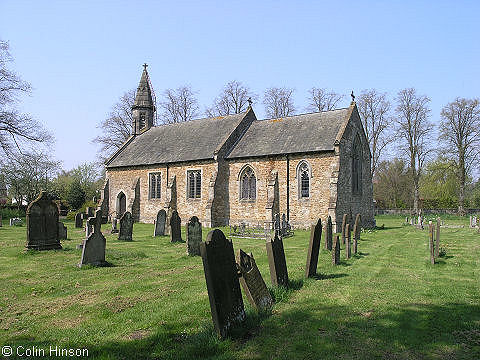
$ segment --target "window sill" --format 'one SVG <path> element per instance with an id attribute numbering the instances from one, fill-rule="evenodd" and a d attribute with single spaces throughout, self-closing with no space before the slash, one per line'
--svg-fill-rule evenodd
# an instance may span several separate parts
<path id="1" fill-rule="evenodd" d="M 149 200 L 154 201 L 159 201 L 163 199 L 161 198 L 149 198 Z"/>
<path id="2" fill-rule="evenodd" d="M 310 197 L 302 197 L 297 199 L 299 200 L 297 201 L 304 202 L 308 202 L 310 199 Z"/>
<path id="3" fill-rule="evenodd" d="M 242 203 L 255 203 L 256 201 L 256 199 L 240 199 L 239 202 Z"/>
<path id="4" fill-rule="evenodd" d="M 203 200 L 200 198 L 188 198 L 185 200 L 193 202 L 197 202 Z"/>

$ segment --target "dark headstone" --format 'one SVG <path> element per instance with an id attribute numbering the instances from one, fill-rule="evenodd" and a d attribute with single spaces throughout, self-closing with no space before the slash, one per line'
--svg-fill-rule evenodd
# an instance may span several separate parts
<path id="1" fill-rule="evenodd" d="M 288 275 L 283 243 L 282 239 L 276 233 L 274 239 L 267 240 L 266 247 L 269 264 L 272 285 L 277 286 L 281 285 L 286 286 L 288 285 Z"/>
<path id="2" fill-rule="evenodd" d="M 361 229 L 361 215 L 359 214 L 357 214 L 353 230 L 353 253 L 356 254 L 357 254 L 358 248 L 358 243 L 360 239 Z"/>
<path id="3" fill-rule="evenodd" d="M 60 242 L 58 231 L 59 214 L 57 205 L 46 192 L 42 191 L 38 197 L 32 202 L 29 205 L 26 212 L 27 230 L 27 249 L 43 250 L 58 249 L 62 249 Z"/>
<path id="4" fill-rule="evenodd" d="M 311 228 L 309 245 L 307 255 L 307 260 L 305 273 L 305 277 L 312 277 L 316 275 L 316 272 L 318 261 L 320 246 L 321 241 L 322 227 L 321 219 L 319 219 L 316 225 L 312 225 Z"/>
<path id="5" fill-rule="evenodd" d="M 282 214 L 281 223 L 281 231 L 282 235 L 286 235 L 286 234 L 288 230 L 289 225 L 286 219 L 286 215 L 284 214 Z"/>
<path id="6" fill-rule="evenodd" d="M 118 240 L 128 241 L 132 241 L 133 226 L 134 220 L 132 214 L 128 211 L 126 211 L 122 216 L 120 219 L 120 227 L 119 231 Z"/>
<path id="7" fill-rule="evenodd" d="M 339 235 L 335 235 L 335 238 L 333 243 L 332 254 L 332 265 L 338 265 L 340 262 L 340 244 Z"/>
<path id="8" fill-rule="evenodd" d="M 114 233 L 118 233 L 119 231 L 117 227 L 118 221 L 116 217 L 114 217 L 111 222 L 112 226 L 111 232 L 112 234 Z"/>
<path id="9" fill-rule="evenodd" d="M 187 254 L 193 256 L 200 255 L 200 244 L 202 241 L 202 226 L 197 217 L 193 215 L 190 219 L 187 225 L 186 234 Z"/>
<path id="10" fill-rule="evenodd" d="M 244 321 L 246 317 L 244 307 L 235 260 L 232 242 L 226 238 L 221 230 L 215 229 L 208 234 L 205 242 L 201 243 L 200 248 L 204 269 L 211 310 L 212 318 L 216 332 L 222 338 L 226 337 L 231 329 L 238 323 Z"/>
<path id="11" fill-rule="evenodd" d="M 328 250 L 332 250 L 333 234 L 333 228 L 331 218 L 331 216 L 328 216 L 326 225 L 325 238 L 325 248 Z"/>
<path id="12" fill-rule="evenodd" d="M 434 253 L 435 257 L 439 257 L 439 252 L 440 234 L 440 219 L 437 219 L 436 229 L 435 246 L 435 251 Z"/>
<path id="13" fill-rule="evenodd" d="M 348 215 L 346 214 L 343 215 L 342 224 L 341 232 L 342 240 L 342 244 L 345 244 L 345 238 L 346 236 L 345 231 L 346 225 L 348 222 Z"/>
<path id="14" fill-rule="evenodd" d="M 83 226 L 83 220 L 82 215 L 81 213 L 77 213 L 75 216 L 75 228 L 82 228 Z"/>
<path id="15" fill-rule="evenodd" d="M 97 209 L 95 216 L 89 219 L 89 224 L 93 227 L 93 231 L 83 243 L 83 246 L 81 260 L 79 267 L 85 265 L 102 266 L 106 266 L 105 255 L 106 240 L 101 232 L 102 216 L 102 211 Z"/>
<path id="16" fill-rule="evenodd" d="M 154 232 L 154 236 L 164 236 L 165 234 L 166 216 L 166 212 L 164 209 L 160 209 L 162 210 L 158 211 L 155 223 Z"/>
<path id="17" fill-rule="evenodd" d="M 351 237 L 350 224 L 347 223 L 345 228 L 346 240 L 345 245 L 346 243 L 345 251 L 346 249 L 346 259 L 349 259 L 351 256 Z"/>
<path id="18" fill-rule="evenodd" d="M 171 242 L 180 242 L 182 241 L 181 236 L 181 219 L 179 216 L 177 211 L 173 209 L 172 214 L 172 215 L 170 219 L 170 230 Z"/>
<path id="19" fill-rule="evenodd" d="M 59 239 L 67 239 L 67 228 L 62 222 L 58 222 Z"/>
<path id="20" fill-rule="evenodd" d="M 265 310 L 269 308 L 273 305 L 273 299 L 259 271 L 252 254 L 247 254 L 240 249 L 237 254 L 237 264 L 241 275 L 240 279 L 240 283 L 251 305 L 258 310 Z"/>

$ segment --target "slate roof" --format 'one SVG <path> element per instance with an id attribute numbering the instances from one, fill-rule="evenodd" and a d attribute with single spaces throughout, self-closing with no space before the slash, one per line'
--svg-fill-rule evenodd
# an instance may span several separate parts
<path id="1" fill-rule="evenodd" d="M 281 154 L 326 151 L 334 150 L 334 144 L 340 130 L 342 130 L 347 116 L 349 112 L 349 108 L 345 108 L 325 112 L 305 114 L 269 120 L 260 120 L 254 121 L 226 158 L 256 157 Z"/>
<path id="2" fill-rule="evenodd" d="M 222 146 L 229 136 L 237 127 L 248 112 L 239 114 L 195 120 L 186 122 L 153 127 L 147 131 L 128 140 L 124 146 L 106 162 L 107 168 L 140 165 L 148 165 L 200 160 L 213 159 L 215 151 Z"/>

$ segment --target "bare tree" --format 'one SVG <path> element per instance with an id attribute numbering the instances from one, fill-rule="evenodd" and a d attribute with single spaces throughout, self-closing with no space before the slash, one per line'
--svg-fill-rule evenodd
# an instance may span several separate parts
<path id="1" fill-rule="evenodd" d="M 309 90 L 310 96 L 307 98 L 310 102 L 306 109 L 307 111 L 316 112 L 329 111 L 335 109 L 337 105 L 340 101 L 344 99 L 344 95 L 341 95 L 332 91 L 330 91 L 324 88 L 316 88 L 314 87 Z"/>
<path id="2" fill-rule="evenodd" d="M 163 111 L 163 123 L 175 123 L 189 121 L 200 115 L 198 113 L 199 109 L 198 102 L 190 86 L 181 86 L 175 90 L 171 89 L 167 89 L 163 94 L 164 101 L 159 104 Z"/>
<path id="3" fill-rule="evenodd" d="M 135 98 L 135 89 L 131 89 L 123 94 L 117 103 L 113 105 L 107 118 L 102 121 L 97 127 L 97 128 L 101 129 L 101 134 L 92 140 L 92 142 L 100 145 L 99 158 L 104 161 L 117 150 L 121 147 L 124 142 L 129 138 L 132 132 L 132 125 L 133 119 L 132 112 L 132 108 Z"/>
<path id="4" fill-rule="evenodd" d="M 293 115 L 295 111 L 295 107 L 293 103 L 293 95 L 294 89 L 286 88 L 278 88 L 274 87 L 266 90 L 264 94 L 264 98 L 263 103 L 265 106 L 265 110 L 267 117 L 272 118 L 284 117 L 286 116 Z"/>
<path id="5" fill-rule="evenodd" d="M 396 135 L 400 142 L 400 148 L 406 153 L 409 163 L 409 170 L 411 174 L 413 186 L 413 205 L 415 214 L 419 215 L 419 180 L 425 160 L 430 151 L 428 136 L 432 128 L 432 124 L 428 120 L 430 110 L 428 106 L 430 99 L 424 95 L 417 95 L 415 88 L 407 88 L 398 92 L 396 100 L 397 102 L 395 123 L 396 121 Z"/>
<path id="6" fill-rule="evenodd" d="M 7 68 L 8 63 L 12 62 L 13 60 L 9 52 L 9 46 L 8 42 L 0 40 L 0 147 L 2 152 L 9 156 L 17 150 L 21 152 L 25 146 L 37 143 L 49 143 L 53 138 L 51 134 L 46 131 L 40 123 L 29 115 L 20 113 L 16 108 L 19 99 L 22 94 L 29 94 L 31 91 L 31 86 L 20 78 L 16 73 Z"/>
<path id="7" fill-rule="evenodd" d="M 393 140 L 388 131 L 388 126 L 391 122 L 390 110 L 391 108 L 390 102 L 387 100 L 386 93 L 379 93 L 374 89 L 363 90 L 359 97 L 357 102 L 358 108 L 370 147 L 372 155 L 371 175 L 374 176 L 383 151 L 388 144 Z"/>
<path id="8" fill-rule="evenodd" d="M 463 216 L 465 212 L 464 206 L 466 178 L 479 154 L 480 140 L 480 103 L 479 99 L 470 99 L 459 98 L 443 107 L 441 113 L 440 134 L 439 138 L 443 146 L 442 152 L 450 157 L 453 161 L 458 184 L 458 213 Z"/>
<path id="9" fill-rule="evenodd" d="M 237 114 L 245 111 L 249 105 L 248 100 L 250 99 L 254 100 L 258 97 L 249 88 L 238 81 L 234 80 L 226 84 L 219 96 L 214 101 L 212 107 L 206 109 L 205 114 L 210 117 L 230 115 L 231 114 Z"/>

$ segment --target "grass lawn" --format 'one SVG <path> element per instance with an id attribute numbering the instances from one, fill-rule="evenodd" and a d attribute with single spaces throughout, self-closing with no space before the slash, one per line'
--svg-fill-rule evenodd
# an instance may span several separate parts
<path id="1" fill-rule="evenodd" d="M 446 217 L 446 224 L 465 224 L 465 228 L 442 229 L 441 245 L 446 247 L 448 253 L 433 266 L 429 264 L 427 247 L 428 233 L 403 224 L 404 217 L 378 216 L 377 225 L 385 225 L 383 230 L 365 231 L 359 244 L 359 254 L 347 261 L 342 247 L 341 264 L 335 267 L 331 265 L 331 254 L 321 248 L 316 279 L 303 279 L 309 235 L 306 231 L 296 231 L 295 236 L 283 240 L 291 285 L 289 289 L 271 289 L 277 301 L 270 314 L 256 314 L 244 297 L 248 319 L 245 325 L 229 339 L 219 341 L 214 334 L 201 257 L 187 257 L 185 243 L 170 244 L 168 237 L 153 238 L 153 224 L 134 224 L 134 242 L 121 242 L 106 232 L 110 225 L 103 225 L 107 241 L 106 259 L 114 266 L 105 268 L 77 268 L 82 251 L 74 249 L 85 234 L 82 230 L 74 228 L 74 223 L 66 221 L 69 239 L 62 242 L 63 251 L 25 252 L 26 227 L 9 227 L 6 218 L 0 230 L 0 347 L 7 345 L 25 354 L 26 349 L 43 349 L 48 358 L 50 347 L 88 349 L 89 358 L 102 359 L 480 359 L 480 234 L 468 228 L 468 218 Z M 253 254 L 266 283 L 271 284 L 264 240 L 234 239 L 235 250 L 242 249 Z"/>

